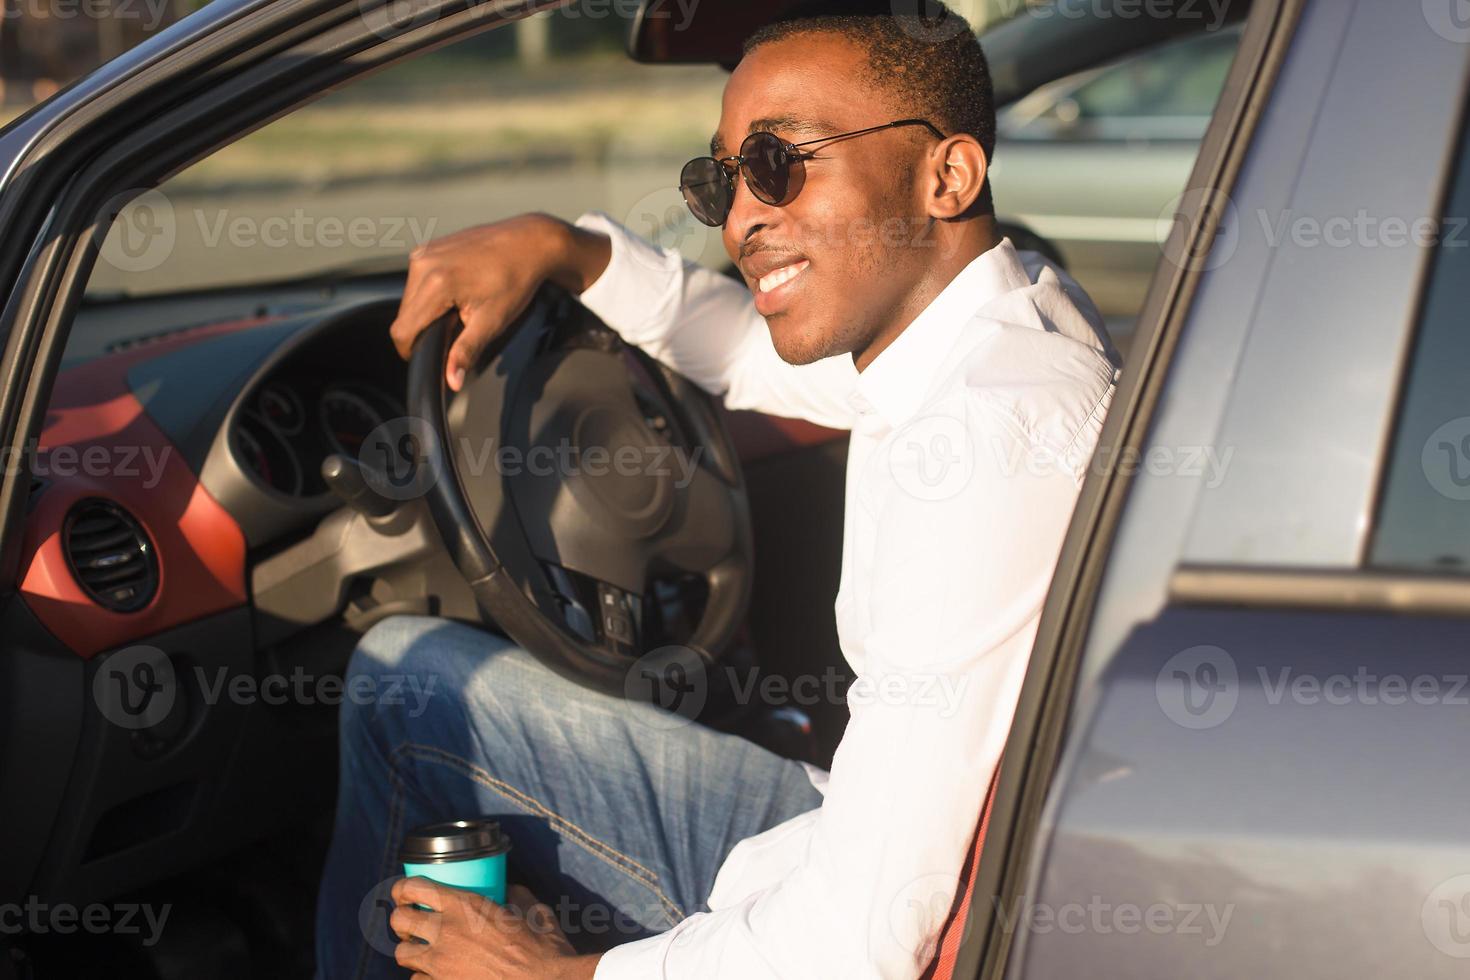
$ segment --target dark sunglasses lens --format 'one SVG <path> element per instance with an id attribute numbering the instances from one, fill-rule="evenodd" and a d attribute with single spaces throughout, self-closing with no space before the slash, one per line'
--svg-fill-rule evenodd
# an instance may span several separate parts
<path id="1" fill-rule="evenodd" d="M 763 202 L 773 205 L 785 204 L 790 184 L 791 160 L 785 145 L 778 137 L 769 133 L 756 133 L 747 138 L 740 149 L 744 160 L 743 171 L 752 193 Z"/>
<path id="2" fill-rule="evenodd" d="M 681 191 L 691 211 L 697 219 L 707 226 L 716 227 L 723 225 L 729 213 L 732 202 L 730 182 L 723 165 L 713 158 L 698 158 L 685 165 L 681 177 Z"/>

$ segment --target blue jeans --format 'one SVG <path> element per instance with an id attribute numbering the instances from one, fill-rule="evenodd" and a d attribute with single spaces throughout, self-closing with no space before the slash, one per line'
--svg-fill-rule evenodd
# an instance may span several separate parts
<path id="1" fill-rule="evenodd" d="M 391 957 L 396 940 L 387 929 L 388 891 L 402 870 L 395 853 L 405 831 L 422 824 L 485 814 L 497 818 L 512 840 L 511 875 L 550 905 L 577 950 L 588 953 L 664 931 L 705 906 L 718 869 L 736 843 L 822 804 L 803 767 L 735 736 L 715 732 L 657 708 L 588 691 L 554 674 L 525 652 L 478 629 L 434 618 L 400 617 L 384 621 L 365 634 L 350 663 L 341 716 L 341 759 L 336 821 L 317 906 L 317 972 L 326 979 L 404 976 Z"/>

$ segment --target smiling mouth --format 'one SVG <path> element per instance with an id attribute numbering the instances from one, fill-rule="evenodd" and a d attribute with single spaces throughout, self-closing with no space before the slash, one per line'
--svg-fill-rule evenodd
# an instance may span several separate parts
<path id="1" fill-rule="evenodd" d="M 768 293 L 793 280 L 805 271 L 810 264 L 809 260 L 803 260 L 796 263 L 778 269 L 761 278 L 758 283 L 758 292 L 763 293 Z"/>

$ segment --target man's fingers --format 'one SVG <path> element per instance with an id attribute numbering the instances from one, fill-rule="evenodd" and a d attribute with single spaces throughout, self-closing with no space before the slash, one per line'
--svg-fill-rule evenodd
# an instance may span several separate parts
<path id="1" fill-rule="evenodd" d="M 395 946 L 394 957 L 398 965 L 413 972 L 413 976 L 427 976 L 427 959 L 431 952 L 432 947 L 421 943 L 403 942 Z"/>
<path id="2" fill-rule="evenodd" d="M 406 360 L 410 357 L 415 339 L 436 319 L 455 306 L 455 289 L 452 275 L 440 261 L 426 258 L 420 250 L 411 257 L 400 308 L 390 330 L 390 335 L 400 356 Z"/>
<path id="3" fill-rule="evenodd" d="M 514 885 L 509 888 L 507 896 L 507 906 L 515 911 L 532 931 L 539 934 L 561 934 L 562 930 L 553 909 L 547 904 L 540 902 L 529 889 L 521 885 Z"/>
<path id="4" fill-rule="evenodd" d="M 443 910 L 453 890 L 424 877 L 405 877 L 396 882 L 391 891 L 391 897 L 397 906 L 420 905 L 435 910 Z"/>
<path id="5" fill-rule="evenodd" d="M 435 912 L 427 912 L 410 905 L 399 905 L 391 914 L 389 920 L 390 927 L 399 938 L 406 941 L 416 938 L 432 943 L 437 937 L 442 927 L 442 916 Z"/>
<path id="6" fill-rule="evenodd" d="M 406 291 L 398 312 L 389 329 L 390 336 L 399 355 L 405 360 L 409 359 L 412 353 L 414 342 L 421 333 L 440 316 L 449 311 L 453 306 L 452 300 L 445 296 L 428 295 L 421 291 Z"/>
<path id="7" fill-rule="evenodd" d="M 482 306 L 470 306 L 460 308 L 460 316 L 464 327 L 451 348 L 446 365 L 446 379 L 452 391 L 460 391 L 466 374 L 473 367 L 484 348 L 503 326 L 504 318 Z"/>

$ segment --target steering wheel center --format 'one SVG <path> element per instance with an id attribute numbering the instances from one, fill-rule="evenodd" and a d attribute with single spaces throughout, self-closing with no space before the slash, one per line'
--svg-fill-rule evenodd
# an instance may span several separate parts
<path id="1" fill-rule="evenodd" d="M 561 289 L 547 285 L 454 394 L 446 389 L 443 378 L 455 317 L 441 317 L 422 334 L 409 367 L 408 408 L 436 438 L 426 440 L 444 477 L 431 482 L 424 494 L 433 523 L 456 565 L 469 583 L 484 617 L 543 663 L 578 682 L 620 697 L 650 698 L 638 658 L 652 649 L 678 649 L 685 668 L 702 671 L 728 652 L 749 603 L 753 548 L 745 486 L 738 457 L 713 395 L 631 346 Z M 497 466 L 486 465 L 491 446 Z"/>
<path id="2" fill-rule="evenodd" d="M 569 477 L 568 486 L 575 499 L 584 509 L 610 517 L 620 528 L 639 537 L 652 537 L 666 524 L 672 512 L 675 498 L 672 469 L 669 465 L 672 448 L 652 432 L 641 417 L 628 411 L 592 405 L 579 413 L 573 425 L 571 441 L 580 464 Z"/>

